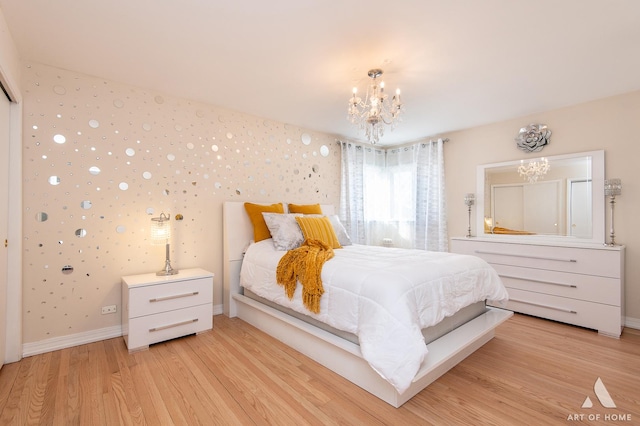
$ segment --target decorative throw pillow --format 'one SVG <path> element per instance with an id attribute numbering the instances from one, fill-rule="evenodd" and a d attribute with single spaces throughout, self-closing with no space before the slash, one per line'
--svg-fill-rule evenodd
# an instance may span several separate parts
<path id="1" fill-rule="evenodd" d="M 254 239 L 255 243 L 272 237 L 271 236 L 261 212 L 284 213 L 284 209 L 282 203 L 280 203 L 269 205 L 264 205 L 249 203 L 244 203 L 245 209 L 253 225 L 254 233 Z"/>
<path id="2" fill-rule="evenodd" d="M 331 215 L 326 217 L 328 217 L 334 229 L 337 239 L 341 246 L 352 245 L 350 238 L 346 230 L 337 215 Z"/>
<path id="3" fill-rule="evenodd" d="M 321 241 L 333 248 L 342 248 L 337 238 L 331 223 L 327 217 L 306 217 L 304 216 L 295 218 L 301 229 L 305 239 L 313 239 Z"/>
<path id="4" fill-rule="evenodd" d="M 274 245 L 277 250 L 292 250 L 300 246 L 304 240 L 304 237 L 300 228 L 295 218 L 303 216 L 300 214 L 289 214 L 269 213 L 263 212 L 262 214 L 266 224 L 270 232 Z"/>
<path id="5" fill-rule="evenodd" d="M 293 204 L 288 204 L 288 211 L 291 213 L 314 214 L 322 214 L 322 210 L 320 204 L 301 205 Z"/>

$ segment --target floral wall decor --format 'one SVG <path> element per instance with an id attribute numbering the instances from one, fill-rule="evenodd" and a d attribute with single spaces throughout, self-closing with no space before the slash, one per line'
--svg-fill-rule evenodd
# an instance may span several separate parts
<path id="1" fill-rule="evenodd" d="M 550 141 L 551 131 L 543 124 L 531 124 L 522 128 L 521 128 L 518 135 L 515 139 L 518 148 L 526 152 L 536 152 L 542 150 Z"/>

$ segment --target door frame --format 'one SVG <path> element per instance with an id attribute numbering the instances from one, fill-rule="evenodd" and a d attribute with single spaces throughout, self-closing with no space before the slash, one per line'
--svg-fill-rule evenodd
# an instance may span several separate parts
<path id="1" fill-rule="evenodd" d="M 8 236 L 9 243 L 7 252 L 8 260 L 7 284 L 6 299 L 7 303 L 6 316 L 6 327 L 5 364 L 22 360 L 23 351 L 22 284 L 23 275 L 22 270 L 23 261 L 22 256 L 22 207 L 22 122 L 23 106 L 20 92 L 13 79 L 9 78 L 8 71 L 0 64 L 0 79 L 7 96 L 10 100 L 9 170 L 8 219 L 9 223 Z M 3 92 L 0 96 L 4 96 Z"/>

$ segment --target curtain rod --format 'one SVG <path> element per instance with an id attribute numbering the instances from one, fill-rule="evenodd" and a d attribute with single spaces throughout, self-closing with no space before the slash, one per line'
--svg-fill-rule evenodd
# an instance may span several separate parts
<path id="1" fill-rule="evenodd" d="M 368 144 L 365 142 L 355 142 L 347 141 L 347 143 L 353 143 L 360 144 L 364 146 L 378 147 L 378 148 L 382 149 L 393 148 L 397 148 L 409 145 L 409 144 L 422 143 L 432 143 L 437 142 L 437 138 L 436 140 L 431 139 L 427 142 L 414 141 L 412 142 L 404 143 L 400 145 L 382 146 L 384 145 L 375 146 L 377 145 Z M 449 142 L 451 140 L 448 138 L 442 138 L 443 143 Z M 336 143 L 340 144 L 346 142 L 338 139 L 337 138 Z"/>

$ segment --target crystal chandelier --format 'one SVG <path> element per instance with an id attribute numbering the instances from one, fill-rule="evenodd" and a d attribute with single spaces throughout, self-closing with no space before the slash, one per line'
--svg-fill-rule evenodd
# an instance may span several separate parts
<path id="1" fill-rule="evenodd" d="M 398 89 L 390 102 L 384 91 L 384 82 L 378 83 L 377 79 L 384 73 L 381 69 L 372 69 L 368 71 L 368 75 L 372 80 L 367 90 L 364 100 L 357 96 L 357 88 L 354 88 L 352 96 L 349 101 L 348 114 L 349 121 L 353 124 L 357 124 L 361 130 L 365 130 L 366 136 L 370 143 L 375 144 L 379 142 L 380 138 L 384 135 L 385 125 L 388 125 L 393 130 L 399 121 L 402 110 L 402 103 L 400 99 L 400 90 Z"/>
<path id="2" fill-rule="evenodd" d="M 518 174 L 530 183 L 535 183 L 539 178 L 543 178 L 546 173 L 550 170 L 550 165 L 547 158 L 542 157 L 539 161 L 535 160 L 531 161 L 525 165 L 524 160 L 521 160 L 521 164 L 518 168 Z"/>

